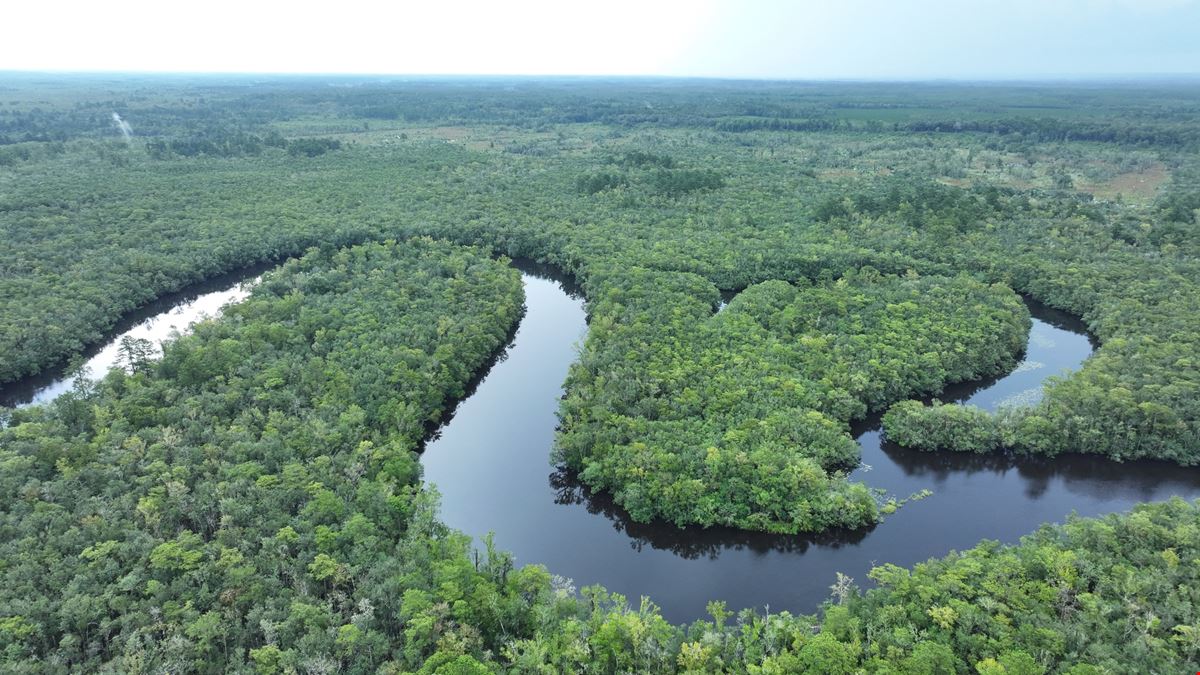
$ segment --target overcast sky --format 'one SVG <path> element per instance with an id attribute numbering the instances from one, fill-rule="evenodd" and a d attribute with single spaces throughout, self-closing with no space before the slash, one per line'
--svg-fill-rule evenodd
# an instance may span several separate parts
<path id="1" fill-rule="evenodd" d="M 65 2 L 52 0 L 13 1 L 5 6 L 0 70 L 90 70 L 449 74 L 665 75 L 805 79 L 837 78 L 1033 78 L 1110 75 L 1200 73 L 1200 0 L 591 0 L 436 1 L 426 2 L 342 0 L 312 4 L 303 0 L 156 0 Z"/>

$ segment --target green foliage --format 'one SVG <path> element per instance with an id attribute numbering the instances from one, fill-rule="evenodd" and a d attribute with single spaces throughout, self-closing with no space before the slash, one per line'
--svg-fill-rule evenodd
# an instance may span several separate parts
<path id="1" fill-rule="evenodd" d="M 315 157 L 341 148 L 341 142 L 336 139 L 308 138 L 304 138 L 288 141 L 285 146 L 289 155 L 294 157 L 296 156 Z"/>
<path id="2" fill-rule="evenodd" d="M 970 452 L 983 453 L 998 450 L 1003 446 L 1003 439 L 996 422 L 997 418 L 985 411 L 973 406 L 943 405 L 935 400 L 931 406 L 925 406 L 917 401 L 903 401 L 891 407 L 883 417 L 883 423 L 889 439 L 903 446 L 928 450 L 951 449 Z"/>
<path id="3" fill-rule="evenodd" d="M 651 152 L 639 150 L 633 150 L 623 154 L 617 163 L 623 167 L 633 167 L 637 168 L 650 167 L 655 167 L 663 169 L 670 169 L 675 168 L 676 163 L 675 159 L 667 155 L 662 155 Z"/>
<path id="4" fill-rule="evenodd" d="M 431 519 L 432 497 L 419 489 L 414 450 L 449 403 L 501 345 L 520 314 L 521 286 L 515 271 L 473 250 L 417 239 L 313 251 L 267 275 L 247 300 L 167 345 L 163 358 L 130 375 L 114 370 L 86 400 L 92 413 L 83 431 L 73 431 L 63 418 L 72 394 L 49 407 L 22 409 L 0 433 L 0 460 L 6 468 L 0 517 L 3 590 L 0 640 L 16 659 L 36 658 L 91 671 L 105 664 L 122 671 L 121 660 L 135 654 L 142 669 L 216 671 L 247 662 L 260 672 L 283 672 L 322 659 L 337 670 L 371 670 L 391 657 L 387 637 L 403 630 L 391 609 L 396 585 L 433 594 L 424 609 L 443 627 L 477 614 L 451 617 L 440 603 L 490 593 L 502 609 L 527 575 L 514 575 L 511 589 L 471 567 L 464 538 L 448 533 Z M 497 640 L 489 621 L 486 630 L 462 629 L 461 654 L 482 658 L 481 639 Z M 407 667 L 416 668 L 446 641 L 440 626 L 426 648 L 413 648 Z M 505 615 L 495 625 L 520 625 Z M 408 624 L 425 620 L 414 612 Z"/>
<path id="5" fill-rule="evenodd" d="M 146 150 L 153 158 L 164 159 L 175 157 L 210 157 L 233 158 L 259 156 L 267 148 L 283 148 L 290 157 L 315 157 L 341 148 L 341 143 L 338 139 L 318 138 L 300 138 L 286 141 L 277 133 L 270 134 L 265 138 L 245 133 L 210 132 L 194 138 L 166 140 L 151 140 L 146 145 Z"/>
<path id="6" fill-rule="evenodd" d="M 816 531 L 834 526 L 858 527 L 878 520 L 875 496 L 863 485 L 846 481 L 844 472 L 858 463 L 858 449 L 849 434 L 849 422 L 904 396 L 939 392 L 946 383 L 973 379 L 1010 368 L 1028 330 L 1028 317 L 1018 297 L 1005 287 L 984 285 L 965 277 L 888 277 L 868 269 L 826 284 L 768 282 L 749 287 L 714 316 L 715 289 L 697 276 L 636 268 L 589 275 L 588 293 L 595 298 L 588 341 L 569 378 L 557 456 L 595 488 L 610 490 L 635 520 L 664 519 L 680 524 L 725 525 L 781 532 Z"/>
<path id="7" fill-rule="evenodd" d="M 627 177 L 622 174 L 613 172 L 598 172 L 581 176 L 577 179 L 576 186 L 577 190 L 583 194 L 592 195 L 606 190 L 610 190 L 627 185 L 628 181 Z"/>
<path id="8" fill-rule="evenodd" d="M 1197 241 L 1192 223 L 1197 168 L 1190 147 L 1196 98 L 1186 87 L 1017 90 L 1002 88 L 772 87 L 713 83 L 682 87 L 636 83 L 500 87 L 478 82 L 458 89 L 441 84 L 340 88 L 302 79 L 250 97 L 242 87 L 206 87 L 204 98 L 171 95 L 194 91 L 194 82 L 158 82 L 159 94 L 114 107 L 110 93 L 70 97 L 70 105 L 36 106 L 41 89 L 15 87 L 20 104 L 0 110 L 0 132 L 18 152 L 0 209 L 0 235 L 10 247 L 0 272 L 0 381 L 32 373 L 94 342 L 120 316 L 162 294 L 215 274 L 302 251 L 308 246 L 428 234 L 556 264 L 586 280 L 593 268 L 634 267 L 696 273 L 721 288 L 740 288 L 771 279 L 815 279 L 868 265 L 892 274 L 951 275 L 966 272 L 985 282 L 1000 282 L 1084 318 L 1103 344 L 1082 370 L 1052 387 L 1017 435 L 1030 453 L 1074 451 L 1195 463 L 1200 432 L 1198 339 Z M 1096 185 L 1157 166 L 1170 175 L 1158 198 L 1105 200 Z M 253 135 L 262 152 L 155 155 L 154 144 L 196 138 L 232 148 Z M 289 143 L 356 137 L 312 162 L 287 154 Z M 113 107 L 135 126 L 134 143 L 111 142 Z M 738 119 L 763 121 L 735 134 L 714 131 Z M 471 142 L 439 141 L 446 127 L 463 130 Z M 1074 176 L 1075 188 L 1063 190 L 1061 176 Z"/>
<path id="9" fill-rule="evenodd" d="M 1184 670 L 1188 652 L 1173 637 L 1185 631 L 1196 610 L 1194 600 L 1180 597 L 1178 589 L 1192 587 L 1195 570 L 1171 565 L 1161 552 L 1200 552 L 1195 534 L 1200 523 L 1200 505 L 1177 500 L 1168 503 L 1139 506 L 1130 514 L 1094 520 L 1073 519 L 1063 526 L 1046 526 L 1014 547 L 985 543 L 968 551 L 918 565 L 911 573 L 888 565 L 871 572 L 880 587 L 850 601 L 850 611 L 862 620 L 861 634 L 874 636 L 867 659 L 876 658 L 881 667 L 891 656 L 908 650 L 916 634 L 923 634 L 949 649 L 947 654 L 983 673 L 1107 672 L 1111 671 L 1166 672 Z"/>
<path id="10" fill-rule="evenodd" d="M 603 170 L 584 174 L 576 178 L 576 190 L 585 196 L 632 185 L 643 186 L 648 193 L 667 197 L 676 198 L 691 192 L 717 189 L 725 186 L 725 182 L 721 175 L 715 171 L 677 168 L 673 158 L 635 151 L 627 154 L 617 163 L 621 167 L 631 169 L 655 168 L 654 170 L 629 173 L 622 171 Z"/>
<path id="11" fill-rule="evenodd" d="M 822 619 L 746 612 L 673 628 L 652 607 L 590 588 L 579 597 L 538 567 L 519 568 L 493 548 L 474 562 L 467 541 L 436 522 L 436 497 L 419 487 L 413 449 L 503 339 L 519 313 L 520 283 L 486 255 L 424 240 L 337 250 L 349 244 L 429 235 L 557 265 L 586 285 L 593 328 L 568 384 L 559 453 L 592 484 L 613 491 L 635 517 L 791 531 L 873 522 L 879 497 L 841 475 L 858 457 L 846 424 L 865 412 L 1011 366 L 1025 316 L 1005 286 L 1083 317 L 1101 345 L 1080 371 L 1051 382 L 1041 404 L 1002 416 L 901 402 L 887 414 L 889 436 L 916 446 L 1200 461 L 1200 238 L 1196 238 L 1198 93 L 1185 85 L 1006 87 L 621 82 L 412 82 L 343 87 L 305 78 L 256 85 L 175 79 L 32 83 L 7 75 L 0 115 L 0 382 L 39 371 L 95 342 L 122 316 L 162 295 L 224 272 L 322 247 L 270 276 L 248 301 L 150 361 L 144 345 L 128 344 L 125 371 L 43 407 L 0 413 L 0 650 L 10 670 L 345 672 L 843 672 L 1186 672 L 1199 653 L 1197 507 L 1177 502 L 1041 530 L 1018 546 L 986 545 L 905 571 L 885 564 L 872 573 L 881 586 L 857 596 L 846 583 Z M 134 126 L 131 143 L 114 136 L 113 109 Z M 715 316 L 719 289 L 747 289 Z M 1112 194 L 1144 183 L 1143 194 Z"/>
<path id="12" fill-rule="evenodd" d="M 710 170 L 660 169 L 651 174 L 649 183 L 653 192 L 670 197 L 677 197 L 692 192 L 702 190 L 712 190 L 724 187 L 725 183 L 720 174 Z"/>

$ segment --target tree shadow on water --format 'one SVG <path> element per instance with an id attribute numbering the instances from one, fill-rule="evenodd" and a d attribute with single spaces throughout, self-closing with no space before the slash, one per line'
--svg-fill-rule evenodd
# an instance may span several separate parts
<path id="1" fill-rule="evenodd" d="M 668 551 L 687 559 L 709 558 L 714 560 L 727 550 L 747 550 L 760 554 L 775 552 L 803 554 L 812 546 L 835 548 L 859 545 L 875 526 L 853 530 L 839 529 L 810 534 L 786 535 L 751 531 L 719 526 L 704 528 L 696 526 L 679 527 L 665 521 L 637 522 L 606 493 L 592 491 L 567 469 L 559 467 L 548 478 L 554 491 L 556 504 L 584 506 L 590 514 L 602 515 L 611 521 L 615 530 L 629 536 L 633 548 L 640 550 L 645 546 Z"/>

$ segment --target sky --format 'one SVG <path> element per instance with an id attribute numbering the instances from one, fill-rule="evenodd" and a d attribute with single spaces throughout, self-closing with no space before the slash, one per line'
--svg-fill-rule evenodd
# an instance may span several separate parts
<path id="1" fill-rule="evenodd" d="M 4 10 L 5 34 L 0 44 L 0 70 L 351 73 L 418 74 L 639 75 L 788 79 L 1024 79 L 1200 73 L 1200 0 L 591 0 L 432 1 L 428 2 L 345 0 L 311 3 L 300 0 L 141 0 L 115 1 L 14 0 Z"/>

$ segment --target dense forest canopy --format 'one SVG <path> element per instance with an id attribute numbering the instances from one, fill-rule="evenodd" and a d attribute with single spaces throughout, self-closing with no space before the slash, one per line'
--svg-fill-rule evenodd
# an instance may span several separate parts
<path id="1" fill-rule="evenodd" d="M 860 450 L 849 434 L 849 422 L 904 396 L 940 392 L 945 383 L 976 379 L 1012 368 L 1030 325 L 1020 299 L 1007 287 L 983 285 L 967 277 L 883 277 L 869 267 L 819 285 L 766 282 L 747 288 L 713 316 L 713 287 L 691 273 L 667 273 L 634 268 L 590 276 L 589 296 L 596 297 L 587 345 L 568 381 L 569 397 L 563 402 L 559 458 L 593 487 L 610 490 L 635 520 L 664 519 L 681 524 L 723 525 L 790 533 L 865 526 L 878 520 L 880 503 L 865 485 L 846 481 L 845 472 L 858 464 Z"/>
<path id="2" fill-rule="evenodd" d="M 725 612 L 685 629 L 667 624 L 653 606 L 570 585 L 490 548 L 473 556 L 469 542 L 436 523 L 436 496 L 421 487 L 413 450 L 518 321 L 521 289 L 515 273 L 491 256 L 527 256 L 576 276 L 586 291 L 592 329 L 567 384 L 557 458 L 615 497 L 633 518 L 791 532 L 873 523 L 897 504 L 844 477 L 858 457 L 846 425 L 871 410 L 884 410 L 891 437 L 912 447 L 1200 461 L 1200 266 L 1200 89 L 1192 83 L 965 86 L 643 80 L 90 77 L 7 74 L 0 78 L 0 375 L 7 382 L 62 362 L 102 337 L 120 316 L 167 292 L 247 265 L 299 256 L 268 277 L 246 303 L 170 346 L 161 362 L 138 361 L 48 406 L 3 413 L 0 644 L 14 669 L 493 672 L 581 671 L 932 672 L 1179 672 L 1198 656 L 1196 506 L 1178 502 L 1042 530 L 1018 546 L 985 545 L 908 571 L 881 566 L 874 591 L 839 585 L 820 618 Z M 1014 291 L 1082 317 L 1101 346 L 1080 371 L 1052 380 L 1038 404 L 999 414 L 906 400 L 1013 366 L 1029 319 Z M 717 313 L 720 290 L 742 292 Z"/>
<path id="3" fill-rule="evenodd" d="M 16 411 L 2 435 L 4 601 L 3 639 L 9 658 L 46 660 L 51 667 L 96 667 L 111 660 L 116 670 L 177 670 L 279 656 L 270 650 L 276 635 L 289 645 L 318 639 L 333 653 L 376 663 L 388 653 L 381 625 L 361 633 L 351 619 L 378 611 L 395 619 L 401 598 L 386 589 L 405 575 L 433 573 L 418 566 L 422 555 L 465 565 L 465 543 L 433 521 L 431 496 L 414 488 L 421 472 L 414 451 L 429 427 L 498 348 L 519 316 L 522 294 L 516 272 L 478 252 L 423 240 L 314 251 L 266 276 L 248 299 L 169 345 L 162 359 L 113 371 L 93 388 L 70 393 L 51 405 Z M 341 626 L 336 649 L 324 629 Z M 419 589 L 408 583 L 404 599 Z"/>

